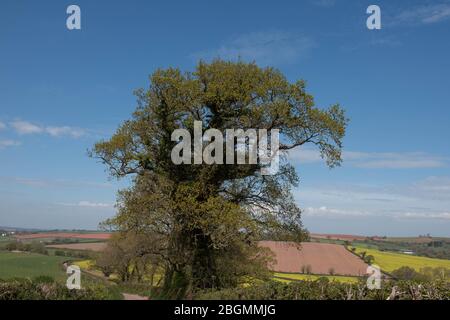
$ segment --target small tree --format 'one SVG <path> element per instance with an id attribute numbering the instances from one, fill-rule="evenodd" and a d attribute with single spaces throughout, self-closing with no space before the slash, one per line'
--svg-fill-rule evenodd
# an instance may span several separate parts
<path id="1" fill-rule="evenodd" d="M 364 260 L 367 264 L 371 265 L 375 259 L 374 256 L 370 255 L 366 255 L 364 259 Z"/>
<path id="2" fill-rule="evenodd" d="M 312 273 L 312 269 L 311 265 L 308 264 L 306 267 L 306 274 L 311 274 Z"/>
<path id="3" fill-rule="evenodd" d="M 402 280 L 417 280 L 420 278 L 420 274 L 417 272 L 412 268 L 407 266 L 404 266 L 402 267 L 391 272 L 391 273 L 394 277 L 399 279 Z"/>

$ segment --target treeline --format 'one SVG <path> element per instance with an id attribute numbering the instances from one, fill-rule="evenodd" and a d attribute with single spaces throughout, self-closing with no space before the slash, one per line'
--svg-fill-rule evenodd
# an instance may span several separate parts
<path id="1" fill-rule="evenodd" d="M 93 252 L 85 251 L 77 251 L 71 250 L 67 251 L 61 250 L 55 250 L 54 253 L 55 256 L 68 257 L 72 258 L 89 259 L 95 258 L 96 256 Z"/>
<path id="2" fill-rule="evenodd" d="M 16 241 L 15 241 L 7 243 L 4 247 L 4 249 L 8 251 L 23 251 L 48 255 L 48 251 L 45 246 L 45 245 L 39 242 L 24 243 Z"/>
<path id="3" fill-rule="evenodd" d="M 409 280 L 421 282 L 440 281 L 445 281 L 450 282 L 450 269 L 445 268 L 441 267 L 426 267 L 422 268 L 418 271 L 408 266 L 404 266 L 391 272 L 391 275 L 397 279 L 402 280 Z"/>
<path id="4" fill-rule="evenodd" d="M 7 251 L 16 251 L 36 253 L 45 255 L 49 255 L 49 251 L 46 247 L 44 243 L 34 241 L 30 243 L 25 243 L 17 241 L 12 241 L 4 245 L 3 249 Z M 97 257 L 94 253 L 88 251 L 62 250 L 55 250 L 54 253 L 55 256 L 58 256 L 74 258 L 89 259 Z"/>
<path id="5" fill-rule="evenodd" d="M 381 289 L 369 290 L 364 280 L 356 284 L 343 283 L 331 281 L 325 278 L 321 278 L 315 281 L 299 281 L 288 283 L 283 283 L 275 281 L 266 282 L 246 287 L 202 291 L 195 294 L 194 299 L 235 300 L 450 300 L 450 283 L 441 281 L 427 282 L 420 283 L 415 281 L 383 281 Z"/>
<path id="6" fill-rule="evenodd" d="M 408 242 L 407 241 L 401 242 L 384 240 L 382 241 L 373 240 L 369 238 L 360 243 L 367 245 L 368 244 L 372 245 L 381 251 L 386 251 L 399 252 L 410 251 L 414 253 L 414 255 L 427 257 L 431 258 L 446 259 L 450 259 L 450 240 L 434 240 L 430 242 L 426 243 Z M 346 241 L 343 243 L 348 247 L 353 245 L 357 246 L 359 242 L 357 241 L 352 242 Z"/>

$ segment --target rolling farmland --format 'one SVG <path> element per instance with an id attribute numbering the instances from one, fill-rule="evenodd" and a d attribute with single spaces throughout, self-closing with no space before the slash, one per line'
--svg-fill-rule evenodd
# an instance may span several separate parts
<path id="1" fill-rule="evenodd" d="M 104 240 L 108 240 L 112 234 L 108 233 L 77 233 L 71 232 L 73 233 L 61 232 L 41 232 L 43 233 L 21 234 L 15 235 L 15 238 L 19 240 L 42 239 L 49 239 L 53 238 L 66 239 L 83 239 Z"/>
<path id="2" fill-rule="evenodd" d="M 361 276 L 366 274 L 367 265 L 362 260 L 347 250 L 344 246 L 340 245 L 325 243 L 304 242 L 299 249 L 295 244 L 287 242 L 265 241 L 261 241 L 260 246 L 269 248 L 275 255 L 276 261 L 272 267 L 272 271 L 287 273 L 304 273 L 304 268 L 309 266 L 308 273 L 327 275 L 334 274 L 338 275 Z"/>
<path id="3" fill-rule="evenodd" d="M 67 244 L 47 245 L 46 248 L 59 249 L 80 250 L 86 250 L 90 251 L 99 252 L 103 251 L 106 247 L 106 243 L 104 242 L 97 242 L 93 243 L 79 243 Z"/>
<path id="4" fill-rule="evenodd" d="M 19 277 L 26 278 L 33 278 L 39 276 L 50 276 L 59 280 L 64 279 L 67 277 L 62 267 L 62 263 L 68 258 L 63 257 L 43 255 L 39 254 L 20 252 L 0 252 L 0 261 L 1 265 L 0 272 L 0 279 L 7 279 Z"/>
<path id="5" fill-rule="evenodd" d="M 314 281 L 319 279 L 320 278 L 326 278 L 331 281 L 334 281 L 346 283 L 356 283 L 358 282 L 360 278 L 359 277 L 343 276 L 320 275 L 298 274 L 284 273 L 276 272 L 274 274 L 274 280 L 285 282 L 298 281 Z"/>
<path id="6" fill-rule="evenodd" d="M 374 258 L 374 263 L 380 266 L 383 271 L 390 272 L 403 266 L 407 266 L 412 268 L 419 272 L 421 268 L 428 267 L 442 267 L 450 269 L 450 260 L 429 258 L 425 257 L 411 255 L 391 252 L 381 251 L 375 249 L 371 249 L 360 247 L 356 247 L 356 253 L 361 254 L 362 252 L 366 252 L 366 255 L 372 255 Z"/>

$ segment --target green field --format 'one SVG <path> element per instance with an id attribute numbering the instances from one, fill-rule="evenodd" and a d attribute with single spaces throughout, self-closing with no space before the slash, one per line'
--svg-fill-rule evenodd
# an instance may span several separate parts
<path id="1" fill-rule="evenodd" d="M 22 278 L 33 278 L 39 276 L 50 276 L 57 280 L 63 280 L 67 278 L 62 266 L 62 264 L 68 257 L 49 256 L 31 253 L 0 252 L 0 279 L 8 279 L 17 277 Z"/>
<path id="2" fill-rule="evenodd" d="M 404 254 L 384 251 L 379 251 L 379 250 L 360 247 L 356 247 L 356 253 L 360 254 L 360 253 L 365 251 L 367 255 L 372 255 L 374 258 L 374 264 L 380 265 L 381 270 L 387 272 L 391 272 L 403 266 L 407 266 L 412 268 L 419 272 L 421 268 L 430 267 L 442 267 L 450 269 L 450 260 L 429 258 L 425 257 Z"/>
<path id="3" fill-rule="evenodd" d="M 320 278 L 326 278 L 330 280 L 330 281 L 334 281 L 348 283 L 354 283 L 358 282 L 359 278 L 358 277 L 344 276 L 321 275 L 298 274 L 288 273 L 283 273 L 275 272 L 274 275 L 274 280 L 285 282 L 288 282 L 302 280 L 307 280 L 312 281 L 316 280 Z"/>

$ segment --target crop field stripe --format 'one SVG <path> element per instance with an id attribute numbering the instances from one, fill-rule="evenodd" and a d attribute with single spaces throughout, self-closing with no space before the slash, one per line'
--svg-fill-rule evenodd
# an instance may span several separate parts
<path id="1" fill-rule="evenodd" d="M 363 248 L 359 247 L 355 247 L 356 249 L 356 253 L 361 254 L 362 252 L 366 252 L 366 255 L 372 255 L 374 258 L 374 263 L 381 267 L 382 271 L 391 272 L 403 266 L 407 266 L 412 268 L 419 272 L 421 268 L 430 267 L 441 267 L 450 269 L 450 260 L 430 258 L 426 257 L 410 255 L 385 251 L 381 251 L 374 249 Z"/>
<path id="2" fill-rule="evenodd" d="M 362 278 L 358 277 L 340 276 L 334 275 L 329 275 L 303 274 L 283 273 L 275 272 L 274 274 L 274 278 L 275 278 L 292 281 L 314 281 L 320 278 L 326 278 L 330 280 L 330 281 L 334 281 L 348 283 L 355 283 L 357 282 Z"/>

